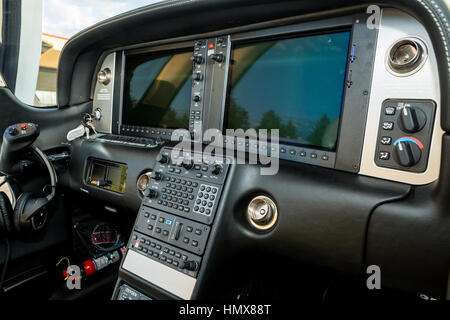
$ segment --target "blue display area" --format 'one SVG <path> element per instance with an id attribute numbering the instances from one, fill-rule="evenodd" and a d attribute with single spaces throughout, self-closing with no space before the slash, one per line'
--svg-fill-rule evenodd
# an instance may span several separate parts
<path id="1" fill-rule="evenodd" d="M 228 98 L 227 129 L 280 129 L 280 141 L 334 150 L 336 148 L 349 51 L 350 31 L 237 45 L 233 48 L 231 64 L 231 85 Z"/>

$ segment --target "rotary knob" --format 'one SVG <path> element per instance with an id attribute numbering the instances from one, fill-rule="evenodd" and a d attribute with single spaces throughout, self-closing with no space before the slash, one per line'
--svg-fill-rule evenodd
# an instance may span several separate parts
<path id="1" fill-rule="evenodd" d="M 217 164 L 215 165 L 214 166 L 212 172 L 212 174 L 216 175 L 220 174 L 222 170 L 222 166 Z"/>
<path id="2" fill-rule="evenodd" d="M 153 177 L 154 179 L 158 181 L 162 179 L 162 174 L 159 172 L 154 172 Z"/>
<path id="3" fill-rule="evenodd" d="M 157 159 L 156 159 L 159 163 L 164 164 L 169 162 L 169 160 L 168 156 L 163 154 L 159 154 L 157 157 Z"/>
<path id="4" fill-rule="evenodd" d="M 191 60 L 195 63 L 198 64 L 202 64 L 203 62 L 203 57 L 201 56 L 191 56 Z"/>
<path id="5" fill-rule="evenodd" d="M 191 271 L 197 271 L 199 267 L 199 263 L 193 260 L 191 261 L 183 261 L 181 265 L 180 264 L 181 269 L 185 269 Z"/>
<path id="6" fill-rule="evenodd" d="M 192 160 L 185 160 L 182 162 L 182 166 L 187 170 L 189 170 L 193 168 L 194 164 Z"/>
<path id="7" fill-rule="evenodd" d="M 197 72 L 193 74 L 193 80 L 196 81 L 202 81 L 203 79 L 203 75 L 201 73 Z"/>
<path id="8" fill-rule="evenodd" d="M 211 53 L 210 58 L 213 60 L 219 63 L 223 62 L 225 60 L 225 56 L 222 54 L 212 54 Z"/>
<path id="9" fill-rule="evenodd" d="M 144 195 L 149 198 L 157 198 L 158 196 L 158 192 L 156 190 L 150 189 L 149 188 L 144 191 Z"/>
<path id="10" fill-rule="evenodd" d="M 248 206 L 247 215 L 248 220 L 253 227 L 260 230 L 268 230 L 274 226 L 278 218 L 278 213 L 276 205 L 273 200 L 266 196 L 257 196 L 251 200 Z"/>
<path id="11" fill-rule="evenodd" d="M 419 108 L 415 107 L 404 107 L 401 111 L 399 118 L 399 125 L 402 130 L 409 133 L 414 133 L 422 130 L 425 125 L 427 120 L 425 112 Z"/>
<path id="12" fill-rule="evenodd" d="M 416 165 L 420 161 L 421 157 L 421 150 L 418 144 L 414 141 L 400 141 L 395 144 L 395 151 L 396 157 L 395 159 L 400 166 L 409 167 Z"/>

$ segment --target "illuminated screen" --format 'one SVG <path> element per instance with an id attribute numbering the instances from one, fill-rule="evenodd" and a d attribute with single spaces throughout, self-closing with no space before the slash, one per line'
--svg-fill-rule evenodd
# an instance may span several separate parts
<path id="1" fill-rule="evenodd" d="M 233 129 L 279 129 L 280 141 L 285 143 L 302 145 L 332 150 L 336 147 L 343 96 L 349 48 L 350 31 L 334 33 L 235 45 L 232 52 L 230 85 L 229 89 L 226 128 Z"/>
<path id="2" fill-rule="evenodd" d="M 124 95 L 124 102 L 122 116 L 122 124 L 148 127 L 167 128 L 188 128 L 192 81 L 192 62 L 190 58 L 192 51 L 187 52 L 183 52 L 159 54 L 149 54 L 131 55 L 126 57 Z"/>

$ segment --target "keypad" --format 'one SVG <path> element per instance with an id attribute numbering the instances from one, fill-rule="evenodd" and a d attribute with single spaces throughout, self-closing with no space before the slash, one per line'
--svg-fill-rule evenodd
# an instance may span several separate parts
<path id="1" fill-rule="evenodd" d="M 194 208 L 194 212 L 206 215 L 210 215 L 216 201 L 218 192 L 218 188 L 212 185 L 201 184 L 198 192 L 196 198 Z"/>
<path id="2" fill-rule="evenodd" d="M 189 275 L 193 277 L 197 276 L 198 271 L 190 271 L 182 268 L 184 261 L 196 261 L 200 266 L 201 258 L 198 256 L 178 248 L 172 246 L 153 238 L 134 232 L 128 247 L 147 257 L 157 261 L 176 270 Z"/>

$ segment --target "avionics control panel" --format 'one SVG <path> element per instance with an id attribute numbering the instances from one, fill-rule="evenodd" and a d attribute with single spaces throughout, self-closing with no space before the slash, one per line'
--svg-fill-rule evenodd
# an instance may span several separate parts
<path id="1" fill-rule="evenodd" d="M 204 158 L 201 152 L 186 152 L 178 149 L 163 147 L 159 153 L 149 186 L 144 192 L 145 196 L 141 204 L 128 246 L 128 250 L 122 264 L 122 272 L 126 272 L 145 280 L 146 285 L 155 285 L 179 297 L 187 299 L 191 297 L 202 263 L 215 215 L 230 165 L 223 157 Z M 121 290 L 119 286 L 116 290 Z"/>
<path id="2" fill-rule="evenodd" d="M 146 191 L 146 196 L 143 201 L 143 205 L 174 214 L 206 224 L 212 224 L 214 217 L 217 208 L 229 166 L 225 159 L 218 159 L 210 162 L 203 158 L 201 154 L 185 155 L 176 152 L 172 155 L 172 149 L 167 148 L 163 148 L 158 156 L 157 161 L 152 174 L 152 178 L 149 187 Z"/>

